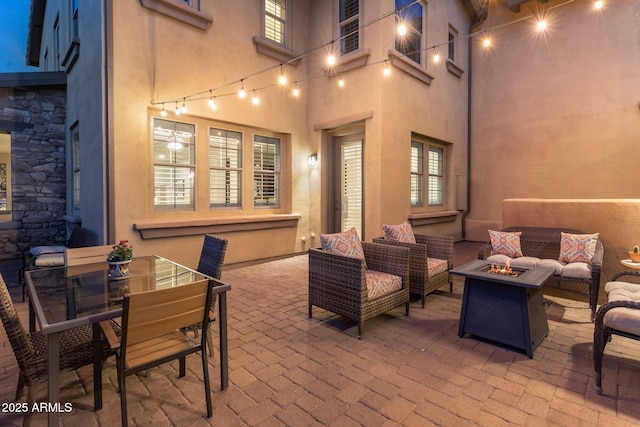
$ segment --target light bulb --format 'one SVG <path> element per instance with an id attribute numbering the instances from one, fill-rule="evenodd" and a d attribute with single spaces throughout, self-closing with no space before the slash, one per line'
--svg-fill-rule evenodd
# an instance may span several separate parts
<path id="1" fill-rule="evenodd" d="M 297 86 L 297 81 L 295 85 L 292 93 L 294 97 L 298 97 L 300 93 L 300 92 Z"/>
<path id="2" fill-rule="evenodd" d="M 488 37 L 483 40 L 483 46 L 486 47 L 490 47 L 491 43 L 491 41 Z"/>
<path id="3" fill-rule="evenodd" d="M 162 117 L 166 117 L 167 115 L 167 113 L 164 107 L 164 104 L 162 104 L 162 108 L 161 113 L 160 113 Z"/>
<path id="4" fill-rule="evenodd" d="M 436 54 L 434 54 L 433 58 L 434 62 L 438 63 L 440 60 L 440 56 L 437 52 Z"/>
<path id="5" fill-rule="evenodd" d="M 405 36 L 407 33 L 407 28 L 405 24 L 404 23 L 400 23 L 397 28 L 397 32 L 400 37 Z"/>
<path id="6" fill-rule="evenodd" d="M 180 115 L 180 110 L 176 101 L 175 111 L 174 111 L 176 115 Z"/>
<path id="7" fill-rule="evenodd" d="M 260 101 L 260 100 L 257 96 L 255 92 L 255 90 L 253 95 L 252 102 L 255 105 L 259 105 Z"/>
<path id="8" fill-rule="evenodd" d="M 327 59 L 327 63 L 330 67 L 331 66 L 335 65 L 336 60 L 334 55 L 332 54 L 330 54 Z"/>
<path id="9" fill-rule="evenodd" d="M 546 29 L 547 25 L 546 21 L 544 20 L 539 20 L 537 24 L 537 29 L 540 31 L 544 31 Z"/>
<path id="10" fill-rule="evenodd" d="M 182 114 L 183 113 L 186 113 L 187 112 L 187 108 L 185 103 L 183 102 L 181 109 Z"/>
<path id="11" fill-rule="evenodd" d="M 343 79 L 341 77 L 338 82 L 338 86 L 340 87 L 344 87 L 345 83 Z"/>
<path id="12" fill-rule="evenodd" d="M 246 94 L 245 90 L 242 87 L 238 93 L 238 96 L 241 98 L 245 98 Z"/>
<path id="13" fill-rule="evenodd" d="M 387 66 L 386 66 L 383 71 L 383 75 L 386 76 L 390 76 L 391 74 L 391 69 Z"/>
<path id="14" fill-rule="evenodd" d="M 596 1 L 594 6 L 595 6 L 596 9 L 601 9 L 603 6 L 603 1 L 599 1 L 601 0 L 597 1 Z"/>
<path id="15" fill-rule="evenodd" d="M 217 105 L 214 98 L 211 98 L 208 102 L 209 107 L 213 110 L 217 110 Z"/>
<path id="16" fill-rule="evenodd" d="M 287 79 L 285 75 L 283 74 L 281 74 L 279 78 L 279 84 L 285 86 L 287 82 Z"/>

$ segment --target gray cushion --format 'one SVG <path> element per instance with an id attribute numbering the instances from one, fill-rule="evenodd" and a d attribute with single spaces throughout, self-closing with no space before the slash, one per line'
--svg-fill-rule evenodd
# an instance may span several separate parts
<path id="1" fill-rule="evenodd" d="M 603 324 L 608 327 L 614 329 L 637 335 L 640 335 L 640 310 L 636 309 L 626 308 L 613 308 L 606 313 L 603 320 Z M 640 302 L 640 285 L 626 282 L 617 281 L 613 282 L 608 282 L 605 286 L 605 290 L 608 295 L 608 301 L 631 301 Z"/>
<path id="2" fill-rule="evenodd" d="M 582 262 L 573 262 L 565 265 L 562 271 L 562 277 L 581 279 L 591 279 L 591 269 L 589 264 Z"/>

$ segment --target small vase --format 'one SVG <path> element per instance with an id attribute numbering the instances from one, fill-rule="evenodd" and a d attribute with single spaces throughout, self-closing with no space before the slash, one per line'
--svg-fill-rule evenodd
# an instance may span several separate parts
<path id="1" fill-rule="evenodd" d="M 111 280 L 119 280 L 127 278 L 130 274 L 129 271 L 131 260 L 126 260 L 122 261 L 106 261 L 109 266 L 109 271 L 108 275 Z"/>
<path id="2" fill-rule="evenodd" d="M 630 252 L 632 251 L 628 252 L 630 258 L 632 262 L 636 263 L 640 263 L 640 253 Z"/>

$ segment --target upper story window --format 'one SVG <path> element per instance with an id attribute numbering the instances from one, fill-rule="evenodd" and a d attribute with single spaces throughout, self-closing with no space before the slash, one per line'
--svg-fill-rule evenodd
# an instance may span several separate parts
<path id="1" fill-rule="evenodd" d="M 439 146 L 429 145 L 428 172 L 428 202 L 429 206 L 444 204 L 444 184 L 445 180 L 444 173 L 444 148 Z"/>
<path id="2" fill-rule="evenodd" d="M 240 207 L 242 204 L 242 181 L 243 135 L 239 132 L 213 128 L 209 128 L 209 195 L 211 207 Z"/>
<path id="3" fill-rule="evenodd" d="M 254 207 L 279 207 L 280 203 L 281 148 L 280 145 L 280 139 L 266 136 L 255 135 L 253 144 L 254 184 Z"/>
<path id="4" fill-rule="evenodd" d="M 200 10 L 200 0 L 175 0 L 177 1 L 188 6 L 192 7 L 197 10 Z"/>
<path id="5" fill-rule="evenodd" d="M 396 32 L 395 49 L 403 54 L 408 58 L 419 64 L 423 64 L 424 28 L 424 5 L 420 2 L 413 0 L 395 0 L 396 20 Z"/>
<path id="6" fill-rule="evenodd" d="M 72 3 L 72 37 L 74 38 L 78 38 L 79 36 L 78 21 L 78 6 L 79 0 L 73 0 Z"/>
<path id="7" fill-rule="evenodd" d="M 75 210 L 79 210 L 81 205 L 80 204 L 81 199 L 80 194 L 80 179 L 81 175 L 80 172 L 80 144 L 79 125 L 76 123 L 71 129 L 71 159 L 73 171 L 72 194 L 72 208 Z"/>
<path id="8" fill-rule="evenodd" d="M 450 26 L 448 34 L 448 59 L 456 63 L 457 57 L 457 46 L 458 32 L 454 28 Z"/>
<path id="9" fill-rule="evenodd" d="M 410 173 L 410 196 L 411 206 L 414 207 L 423 206 L 423 184 L 424 178 L 423 174 L 424 154 L 424 144 L 420 142 L 412 141 L 411 144 Z"/>
<path id="10" fill-rule="evenodd" d="M 343 55 L 350 52 L 356 51 L 360 49 L 360 0 L 339 0 L 339 16 L 340 42 L 341 54 Z"/>
<path id="11" fill-rule="evenodd" d="M 192 210 L 196 207 L 194 203 L 195 195 L 194 181 L 195 171 L 195 125 L 155 118 L 153 124 L 154 191 L 154 207 L 159 210 Z"/>
<path id="12" fill-rule="evenodd" d="M 60 34 L 59 17 L 56 18 L 53 29 L 53 34 L 54 38 L 53 42 L 54 56 L 54 70 L 58 70 L 61 62 L 60 59 Z"/>
<path id="13" fill-rule="evenodd" d="M 286 46 L 286 0 L 264 0 L 264 29 L 263 36 L 267 39 L 283 46 Z"/>

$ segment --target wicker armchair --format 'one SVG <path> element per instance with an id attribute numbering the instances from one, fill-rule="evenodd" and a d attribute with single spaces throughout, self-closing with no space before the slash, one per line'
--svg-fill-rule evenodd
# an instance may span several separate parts
<path id="1" fill-rule="evenodd" d="M 373 239 L 373 242 L 399 246 L 409 248 L 410 252 L 409 265 L 410 263 L 410 293 L 420 295 L 422 302 L 422 308 L 425 308 L 425 296 L 448 284 L 450 293 L 452 290 L 452 280 L 449 272 L 453 267 L 453 255 L 454 241 L 452 236 L 420 235 L 415 233 L 416 244 L 412 243 L 398 242 L 385 239 L 381 237 Z M 431 275 L 429 271 L 429 258 L 447 261 L 448 266 L 446 271 Z"/>
<path id="2" fill-rule="evenodd" d="M 210 234 L 205 234 L 199 261 L 197 271 L 201 273 L 216 279 L 220 279 L 228 242 L 227 240 Z M 209 356 L 213 356 L 214 348 L 211 333 L 211 329 L 207 327 L 207 344 Z M 215 322 L 215 304 L 217 295 L 213 294 L 211 302 L 209 315 L 210 323 Z M 197 332 L 202 326 L 198 323 L 187 328 L 188 331 Z"/>
<path id="3" fill-rule="evenodd" d="M 602 366 L 605 346 L 613 334 L 633 339 L 640 340 L 640 285 L 617 280 L 624 276 L 631 276 L 640 277 L 640 271 L 626 271 L 615 274 L 605 286 L 605 290 L 608 295 L 608 302 L 599 307 L 596 315 L 594 335 L 594 366 L 596 374 L 596 389 L 598 394 L 602 394 Z"/>
<path id="4" fill-rule="evenodd" d="M 30 386 L 47 380 L 47 364 L 48 344 L 47 337 L 39 332 L 27 333 L 20 320 L 4 280 L 0 274 L 0 316 L 20 370 L 16 392 L 15 400 L 19 400 L 24 386 Z M 85 325 L 61 333 L 60 342 L 60 372 L 68 372 L 93 363 L 92 325 Z M 103 346 L 103 359 L 113 354 L 105 342 Z"/>
<path id="5" fill-rule="evenodd" d="M 365 262 L 361 259 L 344 256 L 317 249 L 309 249 L 309 318 L 312 318 L 312 306 L 316 306 L 358 322 L 358 336 L 362 337 L 365 321 L 405 303 L 405 314 L 409 316 L 409 250 L 396 246 L 362 242 L 367 267 L 372 270 L 388 273 L 402 277 L 402 288 L 379 297 L 369 300 L 365 276 Z"/>

